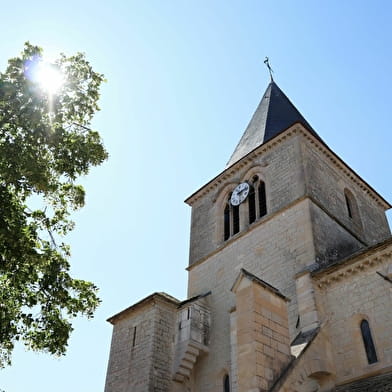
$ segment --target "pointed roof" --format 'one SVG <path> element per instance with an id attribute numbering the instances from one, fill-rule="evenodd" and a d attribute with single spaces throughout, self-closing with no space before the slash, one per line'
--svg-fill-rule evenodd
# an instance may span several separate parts
<path id="1" fill-rule="evenodd" d="M 285 300 L 286 302 L 290 302 L 290 299 L 288 298 L 284 295 L 276 288 L 243 268 L 241 268 L 240 272 L 237 277 L 231 289 L 234 293 L 237 291 L 239 284 L 244 277 L 248 279 L 257 283 L 269 291 Z"/>
<path id="2" fill-rule="evenodd" d="M 307 128 L 319 139 L 321 139 L 273 80 L 271 81 L 266 90 L 259 105 L 256 110 L 240 141 L 234 151 L 227 165 L 227 167 L 232 165 L 254 149 L 270 140 L 294 124 L 298 122 L 302 123 Z"/>

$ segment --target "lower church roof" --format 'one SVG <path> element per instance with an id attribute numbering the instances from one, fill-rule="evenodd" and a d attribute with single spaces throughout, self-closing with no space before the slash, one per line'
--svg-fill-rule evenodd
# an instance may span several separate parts
<path id="1" fill-rule="evenodd" d="M 389 374 L 384 374 L 355 381 L 351 383 L 342 385 L 335 388 L 330 392 L 392 392 L 392 373 L 387 373 Z"/>
<path id="2" fill-rule="evenodd" d="M 392 245 L 392 235 L 386 239 L 376 244 L 362 248 L 352 254 L 348 256 L 327 264 L 319 264 L 315 263 L 311 266 L 308 266 L 307 269 L 311 271 L 312 276 L 316 276 L 320 275 L 324 273 L 329 273 L 339 269 L 342 266 L 348 265 L 351 262 L 357 261 L 357 259 L 365 257 L 376 251 L 381 250 L 388 248 Z"/>

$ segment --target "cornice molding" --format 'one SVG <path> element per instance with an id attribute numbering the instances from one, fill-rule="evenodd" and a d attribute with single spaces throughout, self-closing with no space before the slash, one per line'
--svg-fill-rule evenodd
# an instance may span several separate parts
<path id="1" fill-rule="evenodd" d="M 348 279 L 355 274 L 363 272 L 373 267 L 384 263 L 391 260 L 392 256 L 392 244 L 388 244 L 390 245 L 381 250 L 377 247 L 346 260 L 342 263 L 332 266 L 321 272 L 316 272 L 312 274 L 313 278 L 317 282 L 317 286 L 322 289 L 330 286 L 335 283 Z"/>

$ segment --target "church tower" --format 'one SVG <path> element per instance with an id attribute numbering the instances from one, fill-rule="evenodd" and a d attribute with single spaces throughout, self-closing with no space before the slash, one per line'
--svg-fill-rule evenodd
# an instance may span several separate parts
<path id="1" fill-rule="evenodd" d="M 211 332 L 210 354 L 200 363 L 200 371 L 195 380 L 195 391 L 214 391 L 206 386 L 213 368 L 218 376 L 219 371 L 237 374 L 231 367 L 235 364 L 236 328 L 235 294 L 229 291 L 242 268 L 267 282 L 289 298 L 288 309 L 288 325 L 290 340 L 294 339 L 298 333 L 316 328 L 320 321 L 315 305 L 309 305 L 301 315 L 297 296 L 296 275 L 303 271 L 333 262 L 388 237 L 390 233 L 384 212 L 389 205 L 355 173 L 329 149 L 276 84 L 273 80 L 269 85 L 255 113 L 223 172 L 185 201 L 192 206 L 192 214 L 188 296 L 211 290 L 210 303 L 214 323 Z M 232 376 L 232 384 L 237 382 Z"/>
<path id="2" fill-rule="evenodd" d="M 350 376 L 337 376 L 335 347 L 330 342 L 325 322 L 332 313 L 330 304 L 324 303 L 318 276 L 343 261 L 377 247 L 391 236 L 385 212 L 391 206 L 328 147 L 272 79 L 248 126 L 223 171 L 187 199 L 186 203 L 192 207 L 188 289 L 188 299 L 182 302 L 162 293 L 156 293 L 109 319 L 114 328 L 106 387 L 105 392 L 140 391 L 244 392 L 255 391 L 302 391 L 329 390 L 343 380 L 351 380 Z M 318 357 L 317 368 L 299 376 L 297 362 L 301 360 L 313 363 Z M 293 377 L 294 381 L 284 381 L 284 377 Z"/>

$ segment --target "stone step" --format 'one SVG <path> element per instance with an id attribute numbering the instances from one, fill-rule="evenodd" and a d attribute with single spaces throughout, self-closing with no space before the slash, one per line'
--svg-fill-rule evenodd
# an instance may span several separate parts
<path id="1" fill-rule="evenodd" d="M 189 378 L 191 374 L 191 370 L 186 368 L 181 365 L 183 364 L 181 364 L 178 369 L 177 374 L 180 374 L 181 375 Z"/>
<path id="2" fill-rule="evenodd" d="M 185 377 L 177 373 L 176 373 L 173 378 L 174 381 L 181 382 L 181 383 L 185 381 Z"/>
<path id="3" fill-rule="evenodd" d="M 199 355 L 200 351 L 198 348 L 188 345 L 187 350 L 186 348 L 186 352 L 194 355 L 197 357 Z"/>
<path id="4" fill-rule="evenodd" d="M 195 363 L 197 359 L 197 356 L 192 353 L 190 353 L 186 352 L 184 355 L 183 359 L 188 361 L 191 362 Z"/>
<path id="5" fill-rule="evenodd" d="M 180 365 L 181 366 L 190 370 L 192 370 L 194 365 L 194 362 L 191 362 L 187 360 L 184 358 L 183 358 Z"/>
<path id="6" fill-rule="evenodd" d="M 191 375 L 194 365 L 197 359 L 201 352 L 201 348 L 193 342 L 189 342 L 183 349 L 182 353 L 179 358 L 177 358 L 178 361 L 176 367 L 175 373 L 173 376 L 173 380 L 180 382 L 184 382 L 185 379 L 189 379 Z"/>

